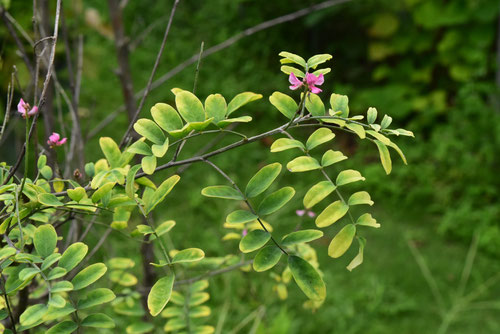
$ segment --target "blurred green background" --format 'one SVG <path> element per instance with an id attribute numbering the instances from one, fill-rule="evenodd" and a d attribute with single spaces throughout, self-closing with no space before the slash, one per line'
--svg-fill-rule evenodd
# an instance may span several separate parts
<path id="1" fill-rule="evenodd" d="M 339 132 L 331 147 L 344 151 L 350 157 L 344 166 L 356 167 L 367 179 L 363 187 L 370 192 L 375 202 L 374 215 L 382 225 L 381 230 L 369 231 L 364 264 L 350 273 L 344 268 L 357 251 L 354 247 L 340 259 L 334 261 L 326 255 L 327 239 L 312 244 L 317 250 L 329 294 L 323 306 L 313 314 L 302 306 L 306 298 L 296 286 L 289 285 L 289 298 L 281 301 L 272 290 L 273 280 L 268 273 L 234 272 L 211 279 L 210 291 L 213 314 L 207 323 L 222 328 L 221 333 L 229 333 L 248 316 L 250 321 L 239 332 L 276 333 L 432 333 L 442 329 L 451 318 L 448 333 L 500 333 L 500 262 L 500 205 L 498 200 L 500 185 L 500 67 L 500 3 L 496 0 L 352 0 L 245 37 L 233 45 L 202 60 L 197 85 L 197 95 L 204 99 L 208 94 L 219 92 L 228 98 L 247 90 L 263 94 L 264 98 L 244 108 L 255 119 L 251 124 L 238 126 L 238 131 L 256 134 L 280 125 L 284 120 L 266 100 L 272 91 L 288 91 L 287 77 L 279 71 L 279 52 L 285 50 L 308 57 L 317 53 L 332 53 L 332 72 L 326 76 L 323 98 L 330 92 L 349 95 L 351 114 L 362 114 L 371 106 L 392 116 L 396 125 L 414 131 L 416 139 L 402 138 L 396 141 L 406 154 L 410 165 L 404 166 L 396 156 L 392 175 L 386 176 L 379 162 L 375 148 Z M 206 49 L 260 22 L 293 12 L 320 2 L 315 0 L 181 0 L 158 72 L 157 78 L 198 52 L 203 41 Z M 116 71 L 117 63 L 107 3 L 99 0 L 65 1 L 65 11 L 71 39 L 84 34 L 84 67 L 79 111 L 84 133 L 88 134 L 104 119 L 124 103 Z M 202 187 L 225 181 L 205 166 L 193 165 L 182 174 L 182 181 L 156 215 L 157 220 L 173 219 L 178 222 L 171 239 L 176 247 L 201 247 L 209 257 L 237 253 L 237 242 L 221 241 L 224 217 L 234 208 L 225 203 L 202 197 L 199 192 Z M 124 9 L 125 30 L 132 44 L 130 64 L 135 92 L 144 87 L 150 74 L 173 1 L 130 1 Z M 274 161 L 286 162 L 287 154 L 268 154 L 271 141 L 261 141 L 217 157 L 213 160 L 243 185 L 262 164 Z M 0 26 L 1 81 L 0 104 L 4 105 L 12 65 L 17 64 L 21 83 L 29 77 L 5 28 Z M 172 87 L 192 90 L 196 65 L 191 65 L 152 92 L 141 115 L 146 118 L 148 109 L 156 102 L 173 103 Z M 112 233 L 98 257 L 137 255 L 141 245 L 125 241 L 121 233 Z M 293 212 L 301 207 L 301 201 L 297 200 L 268 220 L 279 233 L 288 233 L 300 221 Z M 315 180 L 312 176 L 286 173 L 279 184 L 293 184 L 299 200 Z M 29 32 L 31 23 L 30 1 L 12 1 L 9 11 Z M 127 123 L 127 115 L 123 112 L 98 134 L 120 140 Z M 86 159 L 95 161 L 100 157 L 97 136 L 85 141 Z M 66 81 L 64 48 L 59 45 L 55 63 L 61 82 Z M 8 145 L 23 139 L 23 123 L 17 119 L 7 138 Z M 187 157 L 205 144 L 207 139 L 189 142 L 182 155 Z M 470 275 L 462 272 L 468 254 L 476 250 Z M 1 156 L 11 163 L 16 152 L 6 152 L 4 143 Z M 97 226 L 93 236 L 97 239 L 105 227 Z M 436 289 L 443 298 L 443 308 L 436 301 Z M 462 295 L 459 287 L 464 276 L 468 278 Z M 138 257 L 134 275 L 142 276 Z M 467 305 L 462 297 L 477 292 Z M 308 133 L 296 131 L 298 138 L 307 138 Z M 65 110 L 65 127 L 71 116 Z M 157 179 L 164 179 L 173 172 L 169 171 Z M 303 226 L 314 226 L 312 219 Z"/>

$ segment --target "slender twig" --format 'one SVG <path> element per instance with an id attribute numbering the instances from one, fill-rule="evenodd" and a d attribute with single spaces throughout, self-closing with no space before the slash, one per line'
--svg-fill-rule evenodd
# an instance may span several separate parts
<path id="1" fill-rule="evenodd" d="M 11 322 L 13 334 L 17 334 L 16 325 L 15 326 L 15 321 L 12 310 L 10 305 L 9 296 L 7 295 L 6 288 L 6 281 L 4 276 L 0 271 L 0 274 L 2 282 L 3 287 L 2 291 L 6 305 L 9 317 Z"/>
<path id="2" fill-rule="evenodd" d="M 292 21 L 317 11 L 323 10 L 330 7 L 352 1 L 350 0 L 329 0 L 294 12 L 260 23 L 241 32 L 224 41 L 205 50 L 202 58 L 205 58 L 231 46 L 241 39 L 280 24 Z M 166 73 L 151 84 L 149 88 L 147 87 L 136 93 L 136 99 L 147 90 L 154 90 L 173 77 L 181 72 L 188 67 L 197 62 L 199 53 L 196 53 Z M 121 106 L 103 120 L 88 134 L 87 138 L 91 138 L 101 131 L 105 127 L 110 124 L 121 112 L 125 110 L 124 106 Z"/>
<path id="3" fill-rule="evenodd" d="M 153 67 L 152 71 L 140 102 L 138 107 L 135 113 L 129 123 L 129 125 L 120 143 L 120 148 L 122 148 L 126 141 L 128 136 L 132 129 L 135 122 L 136 122 L 143 107 L 146 99 L 148 95 L 151 90 L 152 83 L 160 62 L 166 43 L 176 10 L 177 7 L 180 0 L 175 0 L 170 14 L 170 17 L 167 24 L 162 42 Z"/>

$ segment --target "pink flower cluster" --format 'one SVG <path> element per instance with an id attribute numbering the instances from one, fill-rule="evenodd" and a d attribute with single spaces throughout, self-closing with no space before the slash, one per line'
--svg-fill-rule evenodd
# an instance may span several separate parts
<path id="1" fill-rule="evenodd" d="M 322 92 L 322 90 L 315 86 L 323 85 L 324 81 L 324 77 L 322 73 L 317 76 L 311 73 L 306 73 L 305 77 L 302 81 L 297 78 L 294 73 L 290 73 L 289 80 L 291 84 L 290 88 L 291 90 L 295 90 L 305 85 L 309 91 L 315 94 Z"/>
<path id="2" fill-rule="evenodd" d="M 56 146 L 60 146 L 67 142 L 67 138 L 61 138 L 59 134 L 55 132 L 54 131 L 50 137 L 49 135 L 49 139 L 47 142 L 48 145 L 52 148 Z"/>
<path id="3" fill-rule="evenodd" d="M 30 109 L 30 105 L 27 103 L 21 98 L 17 106 L 17 110 L 21 115 L 23 118 L 30 117 L 34 115 L 38 112 L 38 107 L 36 106 Z"/>

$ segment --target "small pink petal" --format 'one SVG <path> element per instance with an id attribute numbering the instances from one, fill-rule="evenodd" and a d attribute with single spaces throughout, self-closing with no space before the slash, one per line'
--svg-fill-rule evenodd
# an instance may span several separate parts
<path id="1" fill-rule="evenodd" d="M 290 73 L 289 77 L 289 81 L 292 85 L 296 86 L 297 85 L 301 85 L 302 83 L 302 81 L 301 81 L 297 78 L 293 72 L 291 73 Z"/>
<path id="2" fill-rule="evenodd" d="M 29 116 L 31 116 L 35 115 L 38 111 L 38 107 L 36 106 L 34 106 L 28 113 Z"/>
<path id="3" fill-rule="evenodd" d="M 320 74 L 317 79 L 315 83 L 315 85 L 322 85 L 324 82 L 324 75 L 322 74 Z"/>
<path id="4" fill-rule="evenodd" d="M 64 138 L 57 143 L 59 146 L 65 144 L 67 140 L 67 138 Z"/>
<path id="5" fill-rule="evenodd" d="M 322 90 L 318 88 L 313 86 L 312 88 L 311 86 L 311 92 L 315 94 L 317 94 L 321 92 L 322 92 Z"/>
<path id="6" fill-rule="evenodd" d="M 315 75 L 311 73 L 306 73 L 306 77 L 305 77 L 307 85 L 312 86 L 310 85 L 315 85 L 317 79 Z"/>
<path id="7" fill-rule="evenodd" d="M 308 211 L 307 213 L 310 218 L 314 218 L 316 216 L 315 212 L 311 211 Z"/>
<path id="8" fill-rule="evenodd" d="M 244 229 L 242 232 L 242 236 L 246 236 L 248 232 L 247 229 Z"/>
<path id="9" fill-rule="evenodd" d="M 305 214 L 305 210 L 296 210 L 296 214 L 301 217 Z"/>
<path id="10" fill-rule="evenodd" d="M 60 135 L 57 133 L 53 132 L 52 135 L 49 136 L 49 139 L 50 141 L 55 143 L 56 142 L 60 139 Z"/>

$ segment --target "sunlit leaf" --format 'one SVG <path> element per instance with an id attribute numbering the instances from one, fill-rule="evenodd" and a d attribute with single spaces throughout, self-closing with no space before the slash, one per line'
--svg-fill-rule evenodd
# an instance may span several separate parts
<path id="1" fill-rule="evenodd" d="M 336 189 L 336 186 L 329 181 L 321 181 L 309 189 L 304 198 L 303 203 L 306 208 L 311 208 L 322 200 L 326 197 L 332 192 Z"/>
<path id="2" fill-rule="evenodd" d="M 250 232 L 242 238 L 239 244 L 239 249 L 244 253 L 248 253 L 256 250 L 262 247 L 268 242 L 271 237 L 270 233 L 263 230 L 255 230 Z"/>
<path id="3" fill-rule="evenodd" d="M 294 99 L 287 95 L 280 92 L 274 92 L 269 98 L 270 103 L 274 106 L 285 116 L 289 119 L 292 119 L 298 111 L 298 106 Z"/>
<path id="4" fill-rule="evenodd" d="M 305 147 L 300 141 L 292 139 L 286 138 L 280 138 L 273 142 L 271 146 L 271 152 L 279 152 L 294 148 L 298 148 L 304 151 Z"/>
<path id="5" fill-rule="evenodd" d="M 371 206 L 375 203 L 371 200 L 371 198 L 368 192 L 364 191 L 360 191 L 351 195 L 348 201 L 348 205 L 355 205 L 366 204 Z"/>
<path id="6" fill-rule="evenodd" d="M 383 167 L 386 173 L 387 174 L 391 174 L 390 173 L 392 169 L 392 163 L 389 151 L 386 145 L 385 145 L 381 142 L 377 140 L 374 140 L 375 144 L 376 144 L 379 151 L 380 159 Z"/>
<path id="7" fill-rule="evenodd" d="M 279 261 L 283 253 L 278 247 L 274 245 L 270 245 L 263 248 L 258 252 L 254 259 L 253 264 L 253 269 L 258 272 L 266 271 L 266 270 L 270 269 L 276 265 Z"/>
<path id="8" fill-rule="evenodd" d="M 287 164 L 287 169 L 291 172 L 302 172 L 314 170 L 321 168 L 321 166 L 317 160 L 309 156 L 301 156 L 294 159 Z"/>
<path id="9" fill-rule="evenodd" d="M 359 244 L 359 248 L 358 253 L 349 264 L 346 268 L 350 271 L 351 271 L 357 267 L 362 264 L 363 260 L 363 256 L 364 248 L 366 243 L 366 239 L 362 237 L 357 237 L 358 242 Z"/>
<path id="10" fill-rule="evenodd" d="M 309 299 L 316 300 L 324 300 L 326 296 L 326 287 L 321 277 L 317 271 L 310 263 L 303 259 L 297 256 L 293 255 L 288 257 L 288 264 L 291 272 L 295 281 L 299 287 Z"/>
<path id="11" fill-rule="evenodd" d="M 309 137 L 306 143 L 306 147 L 309 151 L 310 150 L 318 146 L 331 140 L 335 137 L 335 135 L 330 129 L 322 127 L 313 132 Z"/>
<path id="12" fill-rule="evenodd" d="M 354 237 L 356 233 L 356 226 L 352 224 L 347 224 L 349 225 L 344 226 L 332 240 L 328 248 L 328 255 L 333 258 L 337 258 L 343 255 L 349 248 L 352 243 Z"/>
<path id="13" fill-rule="evenodd" d="M 96 281 L 104 275 L 107 270 L 106 264 L 101 263 L 96 263 L 87 267 L 82 270 L 73 278 L 71 282 L 74 286 L 74 290 L 79 290 L 84 288 L 88 286 Z"/>
<path id="14" fill-rule="evenodd" d="M 170 298 L 172 291 L 175 277 L 172 271 L 166 276 L 161 278 L 155 283 L 151 289 L 148 295 L 147 303 L 150 314 L 155 317 L 162 311 L 167 304 Z"/>
<path id="15" fill-rule="evenodd" d="M 228 103 L 227 110 L 227 116 L 231 115 L 233 112 L 242 107 L 242 106 L 251 102 L 262 98 L 262 95 L 251 92 L 244 92 L 237 95 Z"/>
<path id="16" fill-rule="evenodd" d="M 203 189 L 202 188 L 201 194 L 207 197 L 223 198 L 224 199 L 242 200 L 244 199 L 241 193 L 234 188 L 233 187 L 225 186 L 210 186 Z"/>
<path id="17" fill-rule="evenodd" d="M 302 230 L 290 233 L 290 234 L 284 236 L 282 240 L 282 245 L 285 246 L 290 246 L 296 244 L 309 242 L 320 238 L 323 236 L 323 232 L 319 230 L 309 229 L 305 229 L 307 230 Z"/>
<path id="18" fill-rule="evenodd" d="M 295 190 L 291 187 L 284 187 L 273 193 L 264 198 L 260 204 L 257 211 L 260 216 L 268 215 L 278 210 L 282 207 L 289 201 L 292 199 L 295 194 Z"/>
<path id="19" fill-rule="evenodd" d="M 81 321 L 81 326 L 87 327 L 100 328 L 114 328 L 115 324 L 112 318 L 111 319 L 108 315 L 101 313 L 94 313 L 96 314 L 91 314 L 84 318 L 82 322 Z"/>
<path id="20" fill-rule="evenodd" d="M 336 222 L 340 219 L 348 212 L 349 206 L 339 200 L 334 202 L 325 208 L 317 217 L 315 222 L 318 227 L 326 227 Z"/>
<path id="21" fill-rule="evenodd" d="M 231 223 L 244 223 L 252 221 L 258 218 L 259 217 L 246 210 L 236 210 L 229 214 L 226 219 L 226 222 Z"/>
<path id="22" fill-rule="evenodd" d="M 37 252 L 40 256 L 45 258 L 53 253 L 56 247 L 57 241 L 57 234 L 55 228 L 51 225 L 43 225 L 38 227 L 35 231 L 33 241 L 35 248 Z"/>
<path id="23" fill-rule="evenodd" d="M 349 169 L 350 170 L 345 170 L 339 173 L 336 179 L 336 185 L 339 186 L 359 181 L 364 181 L 365 179 L 359 172 L 355 170 Z"/>
<path id="24" fill-rule="evenodd" d="M 65 251 L 59 261 L 58 266 L 63 268 L 67 270 L 68 272 L 78 265 L 83 259 L 86 255 L 88 251 L 88 247 L 85 243 L 78 242 L 77 243 L 71 244 Z"/>
<path id="25" fill-rule="evenodd" d="M 171 106 L 167 104 L 163 103 L 156 103 L 151 109 L 151 113 L 155 122 L 164 130 L 168 132 L 179 129 L 183 128 L 183 123 L 179 115 L 175 109 Z"/>
<path id="26" fill-rule="evenodd" d="M 356 222 L 357 225 L 366 226 L 377 228 L 381 227 L 380 226 L 373 217 L 368 213 L 364 213 L 366 214 L 361 215 Z"/>
<path id="27" fill-rule="evenodd" d="M 324 167 L 326 167 L 336 163 L 347 159 L 347 157 L 340 151 L 339 151 L 327 150 L 322 157 L 321 164 Z"/>
<path id="28" fill-rule="evenodd" d="M 195 262 L 201 260 L 205 257 L 205 253 L 201 249 L 195 248 L 190 248 L 179 251 L 173 257 L 171 262 L 172 264 L 177 263 Z"/>
<path id="29" fill-rule="evenodd" d="M 204 122 L 206 118 L 204 109 L 203 105 L 199 99 L 192 93 L 188 91 L 181 91 L 175 95 L 175 100 L 177 108 L 179 112 L 183 119 L 187 122 Z"/>
<path id="30" fill-rule="evenodd" d="M 282 166 L 278 163 L 272 163 L 260 169 L 249 181 L 246 187 L 245 193 L 247 197 L 251 198 L 256 196 L 260 194 L 266 190 L 274 181 L 281 171 Z"/>
<path id="31" fill-rule="evenodd" d="M 138 120 L 134 125 L 134 130 L 142 136 L 145 137 L 152 142 L 156 144 L 162 144 L 165 140 L 165 136 L 163 132 L 157 124 L 151 120 L 142 118 Z"/>

